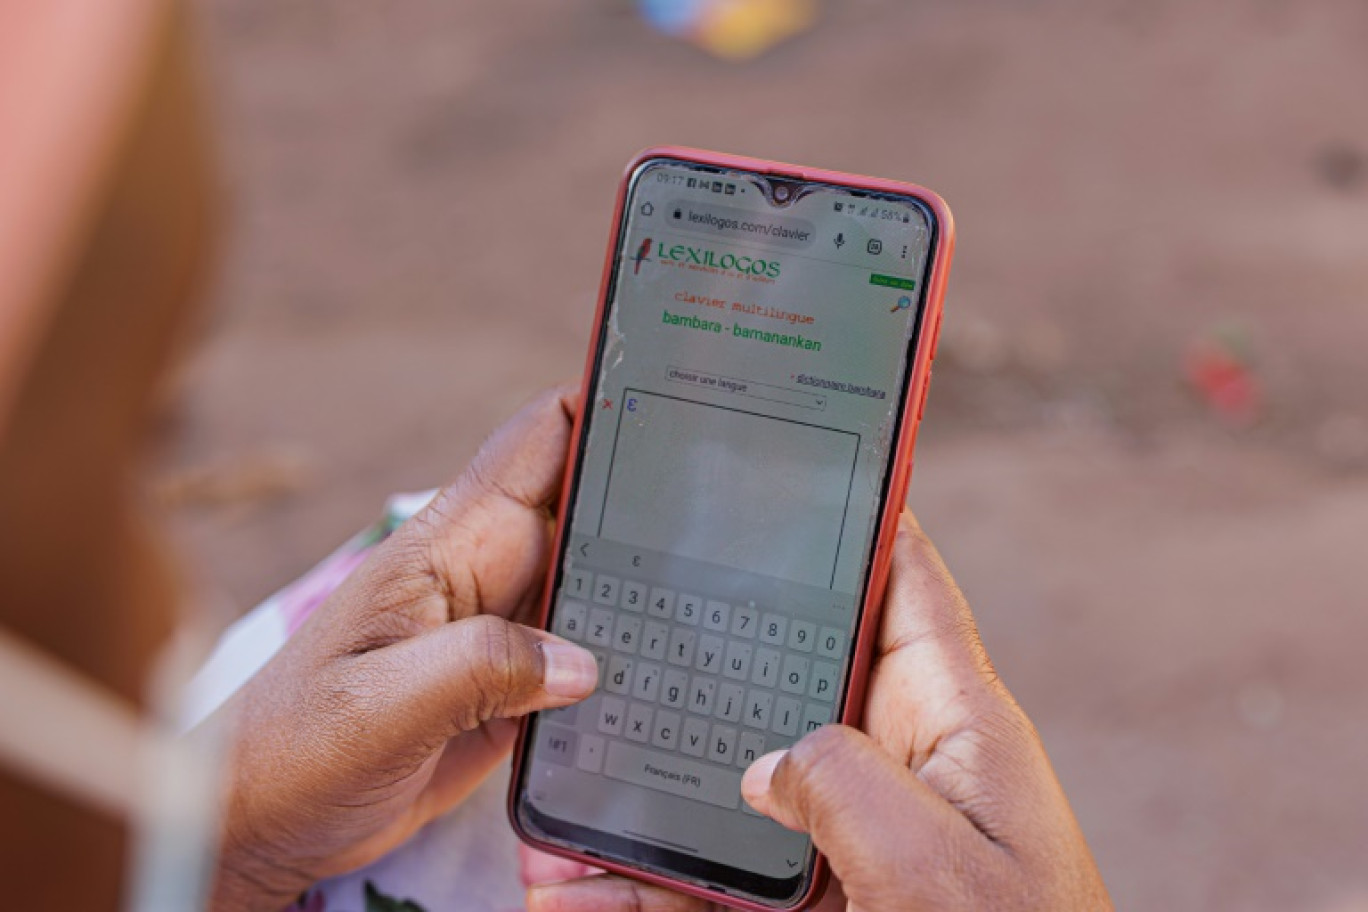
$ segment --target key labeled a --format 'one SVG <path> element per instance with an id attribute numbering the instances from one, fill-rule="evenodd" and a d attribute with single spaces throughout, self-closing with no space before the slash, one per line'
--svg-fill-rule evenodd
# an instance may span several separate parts
<path id="1" fill-rule="evenodd" d="M 576 641 L 583 641 L 585 634 L 585 629 L 588 622 L 588 607 L 582 603 L 567 600 L 559 609 L 557 627 L 560 634 L 568 639 Z"/>

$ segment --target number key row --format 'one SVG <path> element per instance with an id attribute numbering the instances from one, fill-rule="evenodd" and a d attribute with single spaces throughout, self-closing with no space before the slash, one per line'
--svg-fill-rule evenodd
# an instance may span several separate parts
<path id="1" fill-rule="evenodd" d="M 821 627 L 809 621 L 792 620 L 778 613 L 761 613 L 752 605 L 731 605 L 723 601 L 710 600 L 657 587 L 652 589 L 640 582 L 620 580 L 603 574 L 592 580 L 585 570 L 570 573 L 565 590 L 572 598 L 590 597 L 591 601 L 607 608 L 619 607 L 626 611 L 695 626 L 748 639 L 757 638 L 768 645 L 785 646 L 797 652 L 815 652 L 820 656 L 836 659 L 844 658 L 845 633 L 835 628 Z M 565 615 L 574 605 L 576 614 L 583 615 L 583 602 L 566 600 L 558 612 Z"/>

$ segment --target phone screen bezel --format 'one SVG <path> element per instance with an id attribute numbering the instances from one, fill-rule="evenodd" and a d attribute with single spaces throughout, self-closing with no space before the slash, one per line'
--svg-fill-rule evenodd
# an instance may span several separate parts
<path id="1" fill-rule="evenodd" d="M 734 899 L 778 909 L 794 907 L 810 891 L 817 852 L 811 848 L 800 872 L 791 878 L 769 878 L 744 869 L 701 859 L 651 843 L 596 830 L 543 814 L 527 800 L 527 777 L 530 773 L 536 718 L 524 725 L 510 793 L 510 813 L 514 826 L 526 837 L 577 856 L 585 856 L 612 865 L 674 880 Z M 641 179 L 658 165 L 675 165 L 705 174 L 763 180 L 779 179 L 797 198 L 806 187 L 836 189 L 852 195 L 913 205 L 924 219 L 930 235 L 916 300 L 917 317 L 904 354 L 901 384 L 877 508 L 875 530 L 884 528 L 904 426 L 913 410 L 909 406 L 916 374 L 916 359 L 927 327 L 932 275 L 941 241 L 942 225 L 937 210 L 919 195 L 818 178 L 799 177 L 664 154 L 650 154 L 635 162 L 628 175 L 615 222 L 610 264 L 606 274 L 581 408 L 597 397 L 611 311 L 616 299 L 629 218 Z M 580 420 L 574 445 L 574 468 L 567 476 L 562 525 L 552 558 L 543 622 L 551 625 L 551 600 L 562 584 L 570 521 L 577 501 L 592 418 L 586 415 Z M 864 632 L 876 549 L 870 547 L 863 570 L 862 592 L 857 604 L 839 706 L 833 718 L 846 722 L 851 716 L 852 675 L 856 672 L 855 650 Z"/>

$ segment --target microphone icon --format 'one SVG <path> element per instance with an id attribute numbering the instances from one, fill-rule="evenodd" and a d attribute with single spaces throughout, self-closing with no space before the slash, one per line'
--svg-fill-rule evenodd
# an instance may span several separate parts
<path id="1" fill-rule="evenodd" d="M 838 250 L 845 244 L 845 241 L 843 233 L 838 233 L 834 240 L 834 244 Z"/>

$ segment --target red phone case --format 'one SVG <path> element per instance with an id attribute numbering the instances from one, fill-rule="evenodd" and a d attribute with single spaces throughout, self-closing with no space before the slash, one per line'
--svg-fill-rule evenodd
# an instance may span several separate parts
<path id="1" fill-rule="evenodd" d="M 891 476 L 864 596 L 864 610 L 858 620 L 847 693 L 839 723 L 859 727 L 891 560 L 891 547 L 911 474 L 915 442 L 924 407 L 940 329 L 943 302 L 955 240 L 953 218 L 945 201 L 928 189 L 911 184 L 682 147 L 662 146 L 645 149 L 629 163 L 619 188 L 595 317 L 593 337 L 596 341 L 607 310 L 607 296 L 624 222 L 624 211 L 633 173 L 647 161 L 665 159 L 761 173 L 776 177 L 829 183 L 858 189 L 900 194 L 917 198 L 930 209 L 936 219 L 936 239 L 929 266 L 924 315 L 891 469 Z M 508 810 L 513 829 L 523 841 L 542 851 L 739 909 L 770 912 L 778 907 L 740 898 L 541 841 L 521 827 L 516 810 L 530 720 L 524 718 L 514 752 Z M 553 555 L 561 555 L 568 526 L 569 501 L 587 411 L 582 404 L 593 383 L 598 343 L 590 345 L 581 386 L 581 407 L 575 418 L 559 508 Z M 820 899 L 829 875 L 825 858 L 818 853 L 809 889 L 788 909 L 802 909 Z M 545 629 L 549 618 L 557 567 L 553 559 L 537 624 Z"/>

